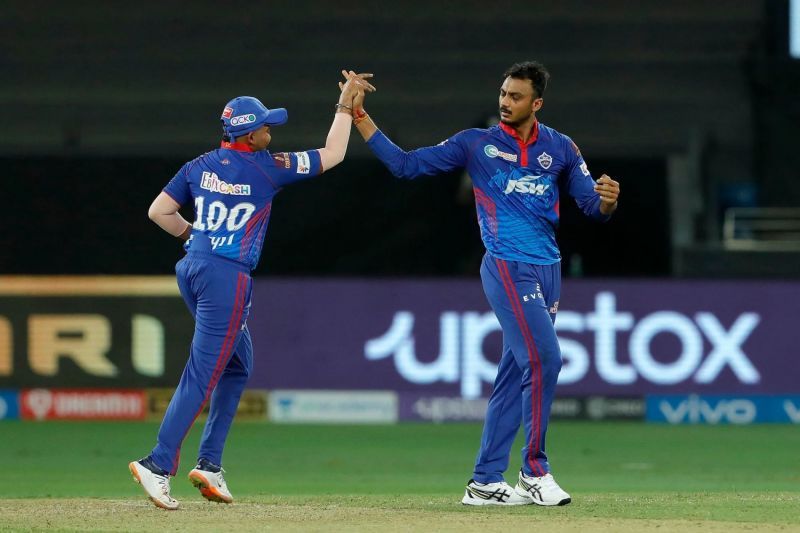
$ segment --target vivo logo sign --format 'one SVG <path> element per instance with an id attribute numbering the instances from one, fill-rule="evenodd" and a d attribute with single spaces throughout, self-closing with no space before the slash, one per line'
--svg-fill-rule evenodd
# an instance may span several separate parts
<path id="1" fill-rule="evenodd" d="M 599 378 L 610 385 L 627 385 L 641 379 L 656 385 L 673 385 L 690 380 L 699 384 L 711 384 L 725 368 L 729 369 L 742 384 L 757 384 L 762 377 L 742 347 L 761 321 L 759 315 L 752 312 L 741 313 L 729 326 L 724 326 L 712 312 L 699 312 L 692 316 L 673 311 L 657 311 L 637 319 L 632 313 L 617 310 L 615 295 L 609 291 L 596 294 L 594 310 L 585 314 L 571 311 L 560 311 L 555 327 L 559 333 L 593 333 L 593 343 L 586 343 L 558 335 L 564 364 L 559 379 L 560 384 L 577 383 L 587 376 L 592 365 Z M 462 397 L 475 398 L 482 396 L 482 383 L 492 383 L 496 373 L 496 365 L 486 359 L 483 349 L 484 337 L 501 329 L 496 317 L 490 313 L 444 311 L 439 320 L 440 339 L 439 356 L 431 362 L 421 362 L 417 357 L 414 335 L 415 314 L 408 311 L 397 311 L 388 329 L 381 337 L 369 340 L 364 345 L 365 358 L 372 361 L 392 357 L 398 372 L 403 378 L 414 384 L 459 383 Z M 651 346 L 657 335 L 670 335 L 678 342 L 678 352 L 669 356 L 670 362 L 661 362 L 654 357 Z M 619 346 L 618 337 L 619 332 L 629 332 L 627 346 Z M 627 351 L 627 362 L 621 362 L 618 354 Z M 704 350 L 704 339 L 710 346 L 710 350 Z"/>
<path id="2" fill-rule="evenodd" d="M 699 423 L 718 424 L 722 423 L 747 424 L 754 422 L 757 414 L 757 408 L 753 401 L 741 398 L 708 400 L 695 395 L 691 396 L 673 406 L 668 400 L 659 401 L 659 408 L 665 419 L 671 424 L 688 423 Z"/>
<path id="3" fill-rule="evenodd" d="M 800 397 L 792 396 L 754 396 L 736 397 L 688 395 L 690 396 L 653 396 L 647 398 L 647 421 L 666 422 L 672 424 L 726 424 L 775 423 L 800 423 Z"/>

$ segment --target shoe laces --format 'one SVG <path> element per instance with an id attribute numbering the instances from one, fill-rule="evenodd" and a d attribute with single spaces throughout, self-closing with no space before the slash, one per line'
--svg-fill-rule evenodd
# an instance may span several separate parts
<path id="1" fill-rule="evenodd" d="M 160 485 L 162 494 L 170 498 L 171 498 L 170 493 L 170 484 L 169 477 L 165 476 L 156 476 L 158 484 Z"/>
<path id="2" fill-rule="evenodd" d="M 482 488 L 492 486 L 492 487 L 497 486 L 500 488 L 503 488 L 510 487 L 507 482 L 504 481 L 487 483 L 482 483 L 472 480 L 471 483 L 480 488 Z"/>
<path id="3" fill-rule="evenodd" d="M 539 478 L 544 489 L 550 491 L 558 493 L 563 491 L 554 478 L 551 474 L 547 474 Z"/>
<path id="4" fill-rule="evenodd" d="M 543 476 L 539 477 L 523 475 L 525 481 L 530 484 L 539 484 L 543 488 L 548 488 L 550 489 L 555 488 L 560 489 L 560 486 L 556 482 L 553 476 L 548 473 Z"/>
<path id="5" fill-rule="evenodd" d="M 550 488 L 560 489 L 560 487 L 556 482 L 554 478 L 551 474 L 545 474 L 547 475 L 541 477 L 540 479 L 542 484 Z"/>

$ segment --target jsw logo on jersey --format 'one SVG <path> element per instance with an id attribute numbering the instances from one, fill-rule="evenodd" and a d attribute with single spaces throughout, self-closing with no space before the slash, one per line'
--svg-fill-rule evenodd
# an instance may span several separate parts
<path id="1" fill-rule="evenodd" d="M 550 187 L 550 183 L 535 183 L 541 176 L 526 175 L 518 179 L 510 179 L 504 191 L 505 194 L 507 195 L 513 192 L 517 192 L 525 194 L 531 194 L 539 196 L 543 195 Z"/>

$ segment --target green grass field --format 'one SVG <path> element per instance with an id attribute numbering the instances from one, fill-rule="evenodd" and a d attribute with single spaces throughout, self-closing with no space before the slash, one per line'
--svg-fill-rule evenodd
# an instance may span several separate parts
<path id="1" fill-rule="evenodd" d="M 154 443 L 157 423 L 31 423 L 5 422 L 0 425 L 0 459 L 6 483 L 0 484 L 0 530 L 187 530 L 200 528 L 210 531 L 479 531 L 545 527 L 550 531 L 800 531 L 800 429 L 790 426 L 659 426 L 630 423 L 594 423 L 554 422 L 549 435 L 549 456 L 558 482 L 573 496 L 573 504 L 563 507 L 470 508 L 459 504 L 480 438 L 480 425 L 308 426 L 235 423 L 224 458 L 228 483 L 237 501 L 229 507 L 204 501 L 186 479 L 195 457 L 201 427 L 195 427 L 184 445 L 182 466 L 172 483 L 174 496 L 182 502 L 182 510 L 169 512 L 154 508 L 131 480 L 126 463 L 147 453 Z M 507 478 L 513 485 L 519 465 L 520 441 L 515 446 Z"/>

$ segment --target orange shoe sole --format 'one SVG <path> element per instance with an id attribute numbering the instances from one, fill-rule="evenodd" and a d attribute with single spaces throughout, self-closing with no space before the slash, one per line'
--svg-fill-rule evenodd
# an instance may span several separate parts
<path id="1" fill-rule="evenodd" d="M 198 488 L 202 496 L 207 500 L 216 502 L 229 504 L 233 502 L 233 499 L 222 494 L 217 488 L 212 486 L 207 479 L 203 475 L 196 471 L 189 472 L 189 478 L 192 484 L 197 488 Z"/>

